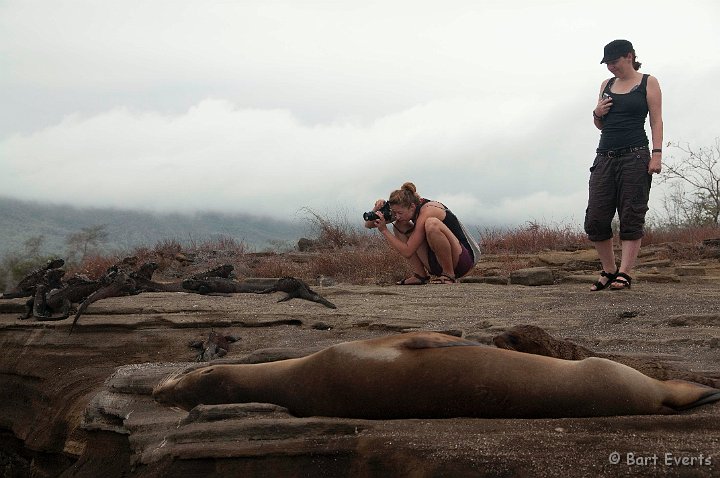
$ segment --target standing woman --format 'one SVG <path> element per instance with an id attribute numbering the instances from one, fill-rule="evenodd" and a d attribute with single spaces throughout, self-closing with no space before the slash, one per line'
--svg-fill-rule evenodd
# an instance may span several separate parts
<path id="1" fill-rule="evenodd" d="M 630 275 L 639 252 L 648 203 L 652 174 L 660 173 L 663 136 L 662 105 L 660 86 L 656 77 L 639 73 L 640 65 L 631 42 L 624 40 L 614 40 L 606 45 L 601 63 L 605 63 L 613 77 L 602 82 L 598 103 L 593 112 L 593 120 L 596 127 L 602 131 L 589 182 L 589 197 L 584 226 L 590 240 L 594 242 L 603 268 L 601 276 L 590 290 L 597 291 L 608 287 L 612 289 L 625 289 L 631 287 L 632 279 Z M 616 210 L 619 216 L 622 253 L 620 266 L 616 270 L 611 223 Z M 652 136 L 652 149 L 647 148 L 649 143 L 644 127 L 645 120 L 648 113 Z"/>

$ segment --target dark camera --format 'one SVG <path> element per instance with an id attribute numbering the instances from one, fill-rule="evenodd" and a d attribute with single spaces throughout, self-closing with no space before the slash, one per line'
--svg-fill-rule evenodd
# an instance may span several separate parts
<path id="1" fill-rule="evenodd" d="M 390 204 L 386 201 L 381 208 L 377 211 L 371 211 L 363 213 L 363 217 L 365 221 L 373 221 L 380 218 L 379 217 L 378 213 L 382 213 L 383 217 L 384 217 L 386 222 L 390 222 L 392 219 L 392 213 L 390 210 Z"/>

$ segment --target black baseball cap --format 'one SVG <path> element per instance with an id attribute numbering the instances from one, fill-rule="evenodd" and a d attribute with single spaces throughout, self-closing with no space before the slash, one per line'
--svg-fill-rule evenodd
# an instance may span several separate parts
<path id="1" fill-rule="evenodd" d="M 614 40 L 606 45 L 604 48 L 604 54 L 603 58 L 600 63 L 606 63 L 614 60 L 618 58 L 626 55 L 634 50 L 633 46 L 631 42 L 626 40 Z"/>

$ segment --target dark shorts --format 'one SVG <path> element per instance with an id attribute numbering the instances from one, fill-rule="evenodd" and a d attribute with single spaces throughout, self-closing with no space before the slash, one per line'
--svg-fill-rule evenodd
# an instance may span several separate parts
<path id="1" fill-rule="evenodd" d="M 642 238 L 649 197 L 652 177 L 648 172 L 650 157 L 649 149 L 642 149 L 617 156 L 597 154 L 592 167 L 589 183 L 589 199 L 585 217 L 584 228 L 590 241 L 602 241 L 613 238 L 611 223 L 617 210 L 620 223 L 619 235 L 621 240 L 634 240 Z"/>
<path id="2" fill-rule="evenodd" d="M 472 255 L 465 246 L 461 244 L 462 250 L 458 262 L 454 270 L 456 278 L 460 278 L 469 272 L 474 267 L 474 263 Z M 437 276 L 443 273 L 442 268 L 438 262 L 434 252 L 430 248 L 428 251 L 428 264 L 430 269 L 430 273 Z"/>

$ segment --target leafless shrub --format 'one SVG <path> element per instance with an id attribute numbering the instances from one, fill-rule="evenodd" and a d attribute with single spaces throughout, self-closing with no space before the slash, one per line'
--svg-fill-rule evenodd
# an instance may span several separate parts
<path id="1" fill-rule="evenodd" d="M 663 181 L 673 185 L 664 200 L 669 226 L 720 226 L 720 138 L 716 138 L 713 146 L 696 148 L 686 143 L 668 143 L 668 146 L 680 151 L 682 155 L 679 159 L 672 156 L 665 161 L 662 175 Z"/>
<path id="2" fill-rule="evenodd" d="M 299 210 L 305 213 L 314 231 L 317 231 L 317 242 L 324 248 L 337 250 L 352 247 L 360 247 L 364 245 L 368 245 L 371 236 L 360 226 L 349 222 L 347 216 L 335 218 L 329 218 L 321 215 L 310 208 L 304 207 Z"/>
<path id="3" fill-rule="evenodd" d="M 74 266 L 70 266 L 68 269 L 68 275 L 81 274 L 86 276 L 91 279 L 95 280 L 98 279 L 104 275 L 109 267 L 119 262 L 121 258 L 109 255 L 105 256 L 97 254 L 93 254 L 85 257 L 81 262 Z"/>

